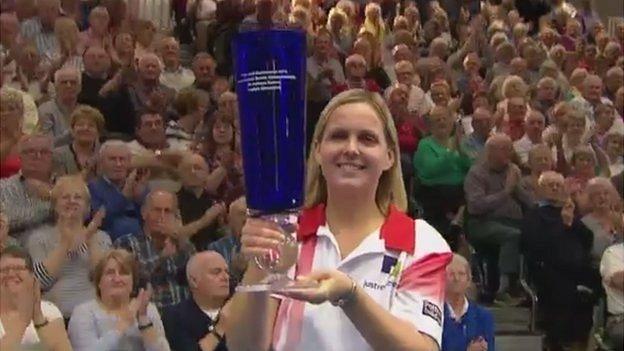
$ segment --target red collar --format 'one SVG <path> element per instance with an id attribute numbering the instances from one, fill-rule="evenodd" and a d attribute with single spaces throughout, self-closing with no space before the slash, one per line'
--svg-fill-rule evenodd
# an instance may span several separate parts
<path id="1" fill-rule="evenodd" d="M 414 220 L 399 210 L 394 205 L 390 205 L 389 213 L 381 227 L 380 232 L 380 236 L 385 242 L 386 249 L 398 251 L 403 251 L 413 255 L 415 246 L 415 229 Z M 301 242 L 316 235 L 318 227 L 326 224 L 325 211 L 325 204 L 320 204 L 310 208 L 303 210 L 299 218 L 299 229 L 297 233 L 297 240 Z"/>

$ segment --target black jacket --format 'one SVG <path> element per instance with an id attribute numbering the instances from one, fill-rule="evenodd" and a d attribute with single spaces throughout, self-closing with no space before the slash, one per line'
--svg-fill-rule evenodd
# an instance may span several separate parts
<path id="1" fill-rule="evenodd" d="M 171 350 L 176 351 L 201 351 L 198 342 L 209 333 L 209 329 L 215 322 L 200 309 L 192 298 L 175 305 L 164 309 L 162 315 L 162 319 L 166 334 Z M 227 351 L 225 340 L 218 344 L 216 351 Z"/>

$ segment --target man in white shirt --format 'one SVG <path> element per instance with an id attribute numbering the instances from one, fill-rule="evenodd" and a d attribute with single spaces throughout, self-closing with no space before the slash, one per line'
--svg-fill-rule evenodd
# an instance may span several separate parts
<path id="1" fill-rule="evenodd" d="M 427 115 L 433 106 L 423 90 L 414 82 L 416 81 L 420 81 L 419 77 L 415 74 L 415 70 L 413 64 L 409 61 L 403 60 L 396 63 L 394 67 L 397 82 L 404 84 L 409 87 L 408 106 L 408 110 L 412 112 L 416 111 L 421 117 Z M 388 99 L 392 87 L 386 88 L 385 95 Z"/>
<path id="2" fill-rule="evenodd" d="M 531 110 L 526 116 L 524 125 L 525 133 L 522 138 L 514 142 L 514 149 L 519 157 L 522 165 L 526 165 L 528 161 L 528 155 L 530 150 L 536 145 L 542 143 L 542 134 L 545 128 L 545 118 L 543 114 L 536 110 Z"/>
<path id="3" fill-rule="evenodd" d="M 181 66 L 180 61 L 180 43 L 173 37 L 166 37 L 161 40 L 159 49 L 161 58 L 164 64 L 164 69 L 160 76 L 160 83 L 178 92 L 184 88 L 192 85 L 195 80 L 195 74 L 189 69 Z"/>

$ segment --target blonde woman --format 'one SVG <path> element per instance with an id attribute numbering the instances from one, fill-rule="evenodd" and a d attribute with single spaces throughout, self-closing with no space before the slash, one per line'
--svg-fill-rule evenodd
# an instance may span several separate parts
<path id="1" fill-rule="evenodd" d="M 318 283 L 318 287 L 296 292 L 283 292 L 283 298 L 274 298 L 267 293 L 235 295 L 232 301 L 231 327 L 226 330 L 228 349 L 279 350 L 362 350 L 384 349 L 429 350 L 440 346 L 445 274 L 445 268 L 451 258 L 448 246 L 437 232 L 424 221 L 411 219 L 404 214 L 407 204 L 401 173 L 396 130 L 388 109 L 379 95 L 359 90 L 348 90 L 332 99 L 322 113 L 312 139 L 312 149 L 308 162 L 305 207 L 301 216 L 297 236 L 300 246 L 300 253 L 296 263 L 297 279 Z M 242 231 L 242 252 L 247 256 L 264 255 L 275 247 L 284 235 L 274 224 L 259 219 L 249 218 Z M 268 274 L 251 264 L 243 279 L 243 285 L 261 282 Z M 294 257 L 285 259 L 281 268 L 293 274 Z"/>
<path id="2" fill-rule="evenodd" d="M 341 55 L 346 56 L 350 51 L 352 47 L 354 38 L 353 33 L 353 29 L 349 21 L 347 14 L 341 9 L 337 7 L 333 7 L 328 13 L 326 28 L 332 35 L 334 46 Z"/>
<path id="3" fill-rule="evenodd" d="M 74 68 L 80 71 L 83 71 L 82 52 L 79 52 L 80 41 L 79 36 L 80 32 L 76 23 L 73 19 L 66 17 L 61 17 L 55 21 L 54 32 L 59 44 L 59 54 L 60 56 L 54 64 L 59 68 Z"/>
<path id="4" fill-rule="evenodd" d="M 84 219 L 89 216 L 90 208 L 90 195 L 86 184 L 81 176 L 64 176 L 58 179 L 51 192 L 52 205 L 56 218 L 54 225 L 44 225 L 34 230 L 29 239 L 27 245 L 28 250 L 34 261 L 34 273 L 46 293 L 44 297 L 57 305 L 62 313 L 65 319 L 69 318 L 75 306 L 91 299 L 95 296 L 95 291 L 89 280 L 89 271 L 95 265 L 102 255 L 111 245 L 110 237 L 104 232 L 97 230 L 104 216 L 104 211 L 98 211 L 88 226 L 84 226 Z"/>

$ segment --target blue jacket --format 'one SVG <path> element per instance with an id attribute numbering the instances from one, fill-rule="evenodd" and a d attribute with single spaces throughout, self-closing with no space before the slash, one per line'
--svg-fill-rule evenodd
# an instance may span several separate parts
<path id="1" fill-rule="evenodd" d="M 482 337 L 488 342 L 488 351 L 495 351 L 494 328 L 494 323 L 493 318 L 490 312 L 473 302 L 470 302 L 467 311 L 458 323 L 450 315 L 448 304 L 445 304 L 444 313 L 444 322 L 442 340 L 442 351 L 466 351 L 468 346 L 472 340 Z"/>
<path id="2" fill-rule="evenodd" d="M 104 206 L 106 210 L 106 214 L 101 227 L 102 230 L 107 232 L 113 242 L 118 238 L 127 234 L 135 234 L 141 232 L 141 217 L 140 204 L 126 198 L 118 188 L 109 181 L 100 176 L 88 183 L 88 186 L 91 197 L 91 201 L 92 211 L 97 211 L 100 207 Z"/>

